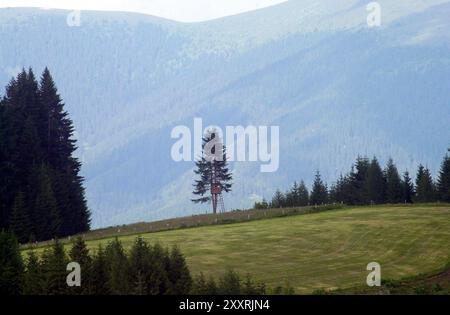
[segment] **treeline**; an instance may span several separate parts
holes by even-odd
[[[330,203],[342,203],[350,205],[367,205],[371,204],[429,202],[450,202],[450,157],[448,153],[443,159],[437,179],[433,179],[429,169],[422,165],[418,167],[414,182],[407,170],[401,176],[392,158],[383,170],[375,156],[370,160],[366,157],[358,157],[351,169],[345,176],[341,175],[339,179],[329,187],[323,180],[319,172],[316,173],[314,182],[310,193],[303,180],[294,184],[289,190],[284,193],[279,190],[276,191],[270,202],[264,201],[255,203],[254,208],[259,209],[265,208],[298,207],[310,205],[318,205]]]
[[[57,240],[39,256],[32,250],[28,252],[26,260],[22,258],[19,245],[14,235],[9,232],[0,232],[0,295],[158,295],[179,295],[194,294],[205,295],[228,294],[294,294],[293,289],[289,286],[282,286],[267,290],[265,283],[256,282],[249,276],[242,278],[236,272],[229,270],[216,280],[212,277],[206,278],[202,273],[197,277],[192,277],[183,255],[177,247],[170,249],[164,248],[158,244],[150,245],[138,236],[127,253],[117,238],[109,242],[104,248],[100,245],[92,254],[81,237],[75,239],[70,250],[66,253],[62,243]],[[81,286],[68,286],[67,279],[69,273],[66,266],[71,262],[77,262],[81,268]]]
[[[0,229],[12,230],[21,242],[48,240],[52,238],[71,235],[88,230],[90,226],[90,214],[87,207],[82,184],[83,179],[79,174],[81,163],[73,156],[76,146],[73,137],[74,130],[72,122],[68,116],[48,68],[43,73],[38,83],[31,68],[28,72],[24,70],[6,86],[6,94],[0,101]]]

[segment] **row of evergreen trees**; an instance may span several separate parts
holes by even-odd
[[[45,69],[38,84],[31,68],[28,72],[24,70],[6,86],[6,94],[0,101],[0,229],[8,229],[16,234],[20,242],[37,241],[75,234],[90,229],[90,214],[87,207],[82,184],[83,179],[79,174],[81,164],[73,155],[76,148],[73,138],[74,128],[61,100],[49,70]]]
[[[443,159],[437,179],[434,181],[428,168],[419,165],[414,184],[407,170],[401,176],[394,162],[391,158],[383,170],[376,157],[370,160],[365,157],[358,157],[350,172],[346,175],[342,176],[328,188],[327,184],[323,181],[319,172],[317,171],[311,192],[310,193],[303,180],[299,184],[295,183],[287,192],[283,193],[278,189],[270,202],[263,201],[255,203],[255,208],[268,208],[293,207],[334,203],[344,203],[350,205],[359,205],[393,203],[432,202],[450,202],[450,157],[448,153]]]
[[[62,243],[57,240],[39,256],[34,251],[30,251],[26,260],[23,260],[16,237],[10,232],[0,232],[0,295],[63,295],[67,294],[74,295],[184,295],[188,294],[203,295],[230,295],[293,294],[294,290],[288,285],[268,289],[264,283],[254,281],[249,274],[243,279],[234,270],[229,270],[216,280],[212,277],[206,278],[202,273],[196,277],[192,278],[184,257],[177,246],[170,250],[157,244],[152,246],[139,237],[134,242],[129,252],[125,252],[121,242],[117,238],[107,244],[104,248],[100,245],[92,255],[81,237],[76,238],[73,242],[70,251],[66,253]],[[68,287],[66,280],[69,273],[66,269],[69,262],[78,262],[81,267],[81,286]]]
[[[96,251],[91,255],[82,238],[76,238],[67,255],[61,242],[56,241],[39,256],[33,251],[29,251],[27,261],[22,261],[18,243],[12,233],[1,232],[0,237],[0,250],[7,255],[1,255],[0,274],[0,294],[52,295],[71,294],[91,295],[124,294],[151,295],[166,294],[186,294],[190,292],[192,284],[192,280],[184,257],[177,247],[173,247],[170,251],[157,244],[152,247],[141,238],[136,239],[127,255],[120,241],[116,239],[108,243],[105,248],[100,245]],[[69,262],[78,262],[81,267],[81,286],[68,287],[66,280],[69,273],[66,269]]]

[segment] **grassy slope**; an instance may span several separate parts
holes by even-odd
[[[194,274],[201,272],[213,275],[229,267],[233,268],[243,274],[250,272],[256,279],[265,281],[268,285],[273,286],[288,282],[295,288],[297,293],[309,293],[316,289],[325,288],[347,287],[364,285],[367,274],[366,265],[373,260],[381,264],[383,278],[396,279],[441,269],[450,259],[450,205],[435,206],[417,205],[415,206],[383,206],[354,208],[234,224],[210,226],[142,234],[143,238],[151,242],[159,242],[164,245],[178,244],[186,256],[191,269]],[[127,249],[132,243],[135,236],[124,236],[119,238]],[[100,243],[105,244],[109,241],[105,239],[88,241],[88,246],[93,249]]]

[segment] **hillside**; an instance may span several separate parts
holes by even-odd
[[[227,209],[250,207],[256,199],[270,196],[277,187],[281,189],[302,178],[310,185],[315,170],[319,168],[326,181],[332,181],[349,168],[358,154],[377,155],[382,163],[392,156],[402,172],[407,167],[412,174],[419,162],[427,164],[434,173],[449,142],[443,135],[450,135],[448,87],[450,83],[449,0],[393,2],[389,0],[379,1],[383,9],[383,23],[380,29],[369,29],[366,24],[366,1],[355,0],[333,1],[294,0],[264,9],[202,23],[181,23],[139,14],[83,11],[79,28],[66,25],[68,10],[0,9],[0,64],[0,86],[5,86],[13,74],[22,68],[32,66],[38,74],[46,65],[50,68],[75,126],[88,199],[95,228],[141,221],[155,220],[204,213],[205,207],[192,207],[191,196],[193,163],[176,163],[170,159],[171,138],[169,133],[177,124],[192,127],[194,117],[202,117],[205,125],[275,125],[281,127],[280,169],[274,174],[260,174],[258,163],[232,163],[235,187],[225,199]]]
[[[153,243],[158,242],[164,245],[179,245],[186,256],[191,270],[195,275],[202,271],[208,275],[216,275],[228,268],[233,268],[243,274],[248,273],[272,286],[283,284],[288,281],[299,293],[310,293],[315,290],[364,286],[367,274],[366,268],[367,264],[374,261],[381,264],[383,279],[395,279],[440,270],[450,259],[450,205],[437,205],[378,206],[340,209],[311,214],[259,220],[234,224],[216,225],[141,234],[144,239]],[[93,250],[100,244],[106,244],[111,238],[87,241],[88,247]],[[126,248],[130,246],[136,235],[118,236]]]

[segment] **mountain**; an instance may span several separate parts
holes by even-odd
[[[352,0],[330,1],[297,0],[238,15],[200,23],[181,23],[141,14],[81,11],[80,26],[70,27],[67,23],[68,10],[0,9],[0,85],[5,86],[11,77],[23,67],[31,66],[39,73],[46,65],[50,68],[76,128],[80,156],[95,227],[166,218],[203,212],[209,207],[191,204],[193,163],[171,160],[171,129],[180,124],[193,128],[193,117],[202,117],[204,126],[255,125],[280,126],[280,167],[276,173],[260,173],[260,163],[232,162],[235,186],[232,193],[224,197],[227,208],[246,208],[263,195],[268,199],[275,188],[283,188],[302,178],[311,183],[315,170],[319,169],[328,182],[347,171],[358,154],[377,155],[383,162],[392,156],[400,168],[414,172],[418,163],[426,163],[435,173],[448,145],[450,106],[448,87],[450,83],[450,36],[449,30],[450,1],[381,1],[382,27],[369,28],[366,22],[368,1]]]

